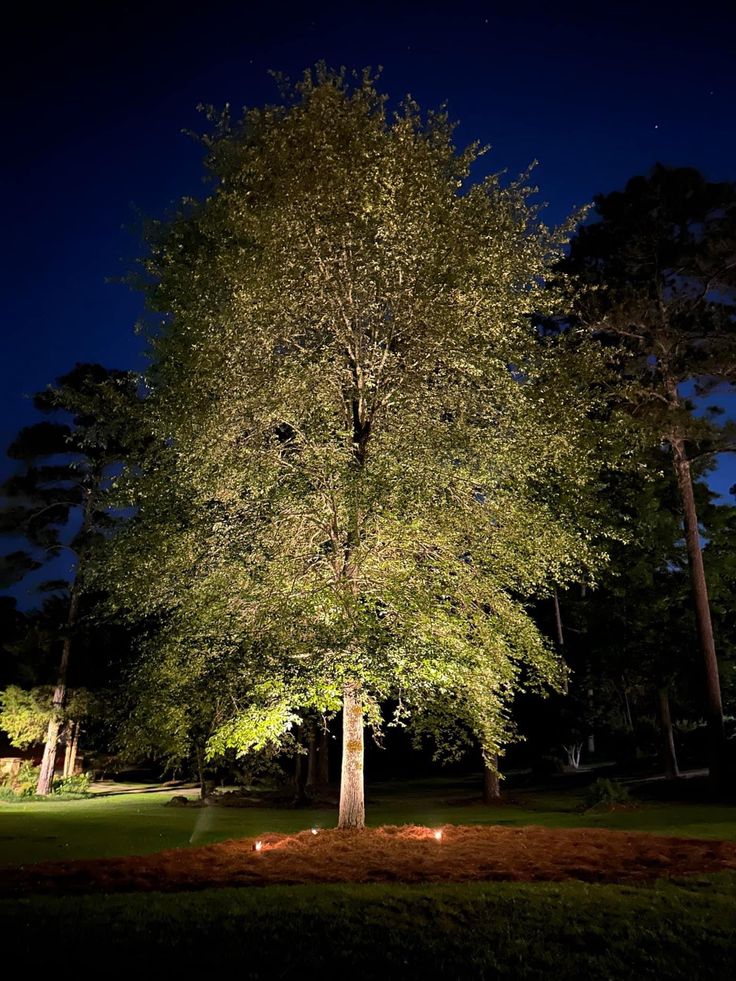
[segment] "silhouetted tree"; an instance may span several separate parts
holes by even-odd
[[[49,793],[52,783],[74,633],[78,625],[85,561],[94,538],[108,533],[114,522],[105,504],[103,492],[113,465],[121,459],[131,427],[131,411],[136,402],[137,379],[131,373],[109,370],[98,365],[79,364],[34,398],[35,408],[55,418],[22,429],[7,453],[21,464],[20,470],[6,481],[1,490],[6,503],[0,517],[1,531],[25,538],[27,549],[13,553],[10,559],[16,581],[32,569],[38,569],[61,553],[69,554],[68,580],[46,584],[46,588],[67,591],[68,599],[58,670],[37,791],[41,796]]]
[[[561,268],[577,277],[583,287],[574,304],[575,316],[587,324],[619,360],[629,408],[668,449],[679,486],[698,634],[705,672],[710,743],[710,767],[713,784],[723,787],[726,747],[720,683],[691,470],[694,460],[736,447],[733,423],[719,424],[715,415],[699,416],[687,395],[690,385],[698,395],[710,394],[717,385],[731,385],[736,379],[736,328],[734,324],[734,242],[736,238],[736,184],[709,182],[695,170],[656,166],[649,175],[631,179],[624,190],[595,198],[595,220],[580,229]]]

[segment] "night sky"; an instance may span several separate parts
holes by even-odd
[[[98,361],[117,368],[143,367],[142,342],[133,332],[141,299],[113,280],[130,268],[139,247],[134,230],[137,211],[156,216],[182,195],[202,193],[201,149],[181,130],[202,128],[197,103],[251,105],[277,98],[269,68],[295,76],[321,58],[333,66],[383,66],[383,88],[396,98],[409,91],[424,108],[448,99],[451,115],[460,120],[458,143],[479,139],[492,145],[488,167],[518,172],[537,158],[536,177],[552,223],[600,191],[611,191],[656,162],[698,166],[711,180],[736,179],[736,5],[712,3],[454,4],[299,4],[208,4],[187,16],[184,5],[98,4],[93,12],[65,3],[49,15],[27,5],[16,30],[5,32],[3,99],[5,214],[3,248],[5,342],[2,361],[0,443],[6,447],[19,427],[36,419],[27,397],[79,361]],[[715,476],[714,486],[723,491],[736,480],[732,464]]]

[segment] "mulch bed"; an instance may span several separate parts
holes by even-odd
[[[310,830],[292,835],[263,834],[260,851],[255,851],[255,839],[240,839],[207,846],[170,850],[150,855],[66,862],[49,862],[0,871],[0,893],[5,895],[148,891],[178,891],[231,886],[312,883],[495,881],[554,881],[574,879],[592,882],[627,882],[736,869],[736,842],[668,837],[597,829],[553,829],[533,826],[521,828],[446,825],[437,839],[435,829],[417,826],[383,827],[359,831],[320,830],[315,836]]]

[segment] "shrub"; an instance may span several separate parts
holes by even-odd
[[[598,807],[610,807],[617,804],[631,803],[631,798],[628,790],[622,785],[605,778],[599,778],[587,788],[584,799],[586,810]]]
[[[53,793],[55,795],[86,797],[90,795],[90,789],[93,776],[89,773],[81,773],[68,776],[54,782]]]
[[[34,765],[31,761],[27,760],[22,762],[19,769],[8,785],[9,789],[13,791],[16,796],[25,797],[33,796],[35,793],[40,771],[40,767]]]

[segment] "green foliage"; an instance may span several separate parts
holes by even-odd
[[[136,397],[136,378],[132,373],[110,370],[94,364],[79,364],[34,398],[35,408],[53,418],[22,429],[8,450],[8,455],[21,464],[20,469],[1,486],[0,532],[23,537],[26,548],[6,558],[2,577],[9,583],[42,566],[63,549],[70,549],[78,556],[87,550],[95,535],[103,533],[110,526],[111,516],[98,507],[98,495],[107,467],[121,455]],[[82,512],[81,529],[71,532],[70,515]],[[50,584],[55,589],[68,587],[68,582]]]
[[[70,775],[54,782],[52,793],[56,796],[71,797],[89,797],[92,781],[92,776],[89,772]]]
[[[41,686],[28,690],[12,685],[0,693],[0,726],[8,735],[12,746],[23,749],[36,745],[44,741],[48,724],[53,714],[52,701],[54,689],[50,686]],[[99,699],[85,688],[68,689],[65,707],[59,714],[63,723],[66,719],[76,722],[90,719],[101,714],[103,710]]]
[[[631,802],[631,797],[626,787],[619,783],[606,778],[597,778],[586,790],[584,798],[585,809],[591,809],[619,804],[626,804]]]
[[[733,381],[734,338],[732,324],[734,310],[732,242],[736,228],[736,183],[709,183],[697,170],[656,165],[648,175],[631,178],[623,191],[595,197],[595,220],[580,229],[572,241],[570,254],[561,267],[586,288],[576,294],[574,311],[622,354],[628,377],[635,383],[640,407],[656,418],[664,434],[707,438],[715,418],[695,418],[668,385],[694,378],[699,384],[699,392],[709,392],[717,383]]]
[[[581,338],[540,336],[532,318],[555,307],[556,294],[544,284],[573,223],[552,232],[541,223],[526,176],[505,185],[497,174],[475,184],[468,175],[482,148],[455,149],[451,125],[444,113],[424,113],[409,99],[392,115],[368,74],[354,81],[320,67],[295,86],[285,104],[251,110],[235,125],[224,115],[204,141],[215,190],[202,202],[186,202],[173,220],[153,226],[144,277],[153,319],[149,327],[152,361],[143,421],[147,451],[117,482],[117,503],[137,513],[99,568],[100,580],[116,584],[116,611],[141,611],[155,622],[145,658],[172,681],[145,696],[178,746],[204,732],[210,755],[232,748],[241,754],[285,738],[301,710],[335,711],[345,684],[357,678],[376,724],[378,702],[393,696],[424,716],[438,742],[458,718],[493,755],[511,735],[510,702],[522,687],[561,686],[565,670],[528,615],[526,601],[557,583],[590,576],[604,558],[605,509],[598,495],[601,462],[616,442],[597,388],[605,359]],[[193,722],[206,684],[207,724]]]
[[[6,732],[12,745],[18,748],[25,749],[44,740],[47,727],[52,715],[51,703],[53,691],[49,686],[25,690],[13,684],[0,693],[0,728]]]
[[[30,761],[25,760],[21,764],[19,769],[16,774],[7,780],[5,787],[17,797],[34,797],[40,769],[40,767],[36,766]]]

